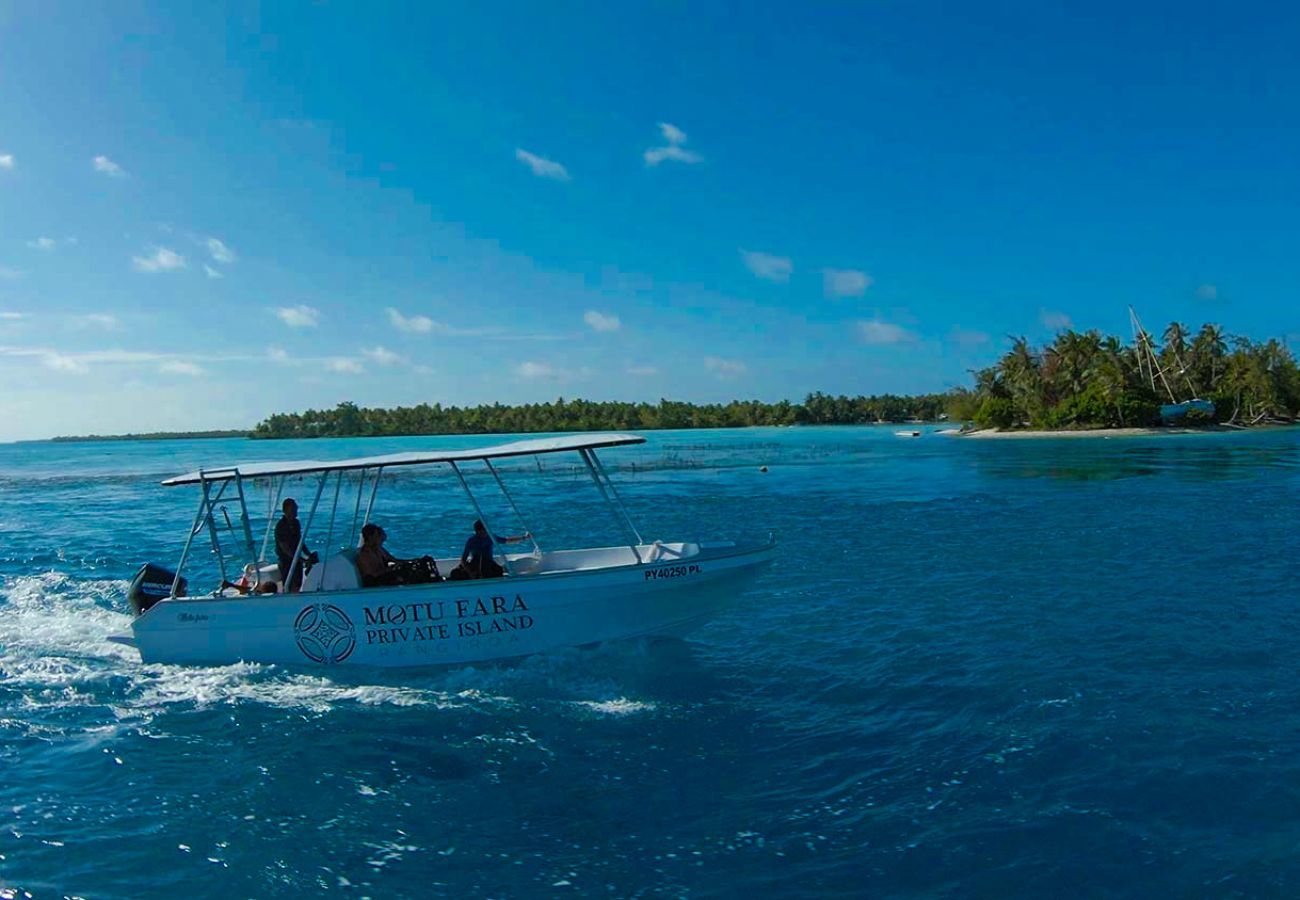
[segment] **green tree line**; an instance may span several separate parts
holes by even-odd
[[[333,408],[272,415],[253,429],[253,438],[284,438],[437,434],[515,433],[574,431],[681,429],[810,424],[859,424],[916,419],[934,421],[944,414],[952,398],[948,393],[908,397],[891,395],[848,397],[813,393],[803,403],[738,401],[722,404],[695,404],[665,399],[655,403],[597,402],[579,399],[511,406],[499,404],[463,407],[428,404],[390,409],[361,407],[346,401]]]
[[[1227,335],[1219,325],[1207,324],[1194,334],[1176,321],[1166,328],[1160,341],[1148,337],[1149,354],[1139,341],[1127,344],[1097,331],[1063,330],[1051,343],[1036,349],[1023,337],[1013,338],[1011,348],[993,365],[976,373],[973,390],[953,392],[950,405],[952,416],[987,427],[1028,427],[1049,429],[1147,426],[1161,424],[1160,405],[1194,398],[1213,401],[1213,415],[1192,409],[1184,418],[1186,424],[1206,424],[1210,421],[1251,424],[1271,419],[1293,420],[1300,411],[1300,372],[1289,349],[1275,338],[1262,342]]]
[[[1261,342],[1226,334],[1219,325],[1207,324],[1194,334],[1175,321],[1158,340],[1149,337],[1149,354],[1138,344],[1094,331],[1063,330],[1045,346],[1033,347],[1025,337],[1013,337],[1010,348],[993,366],[974,372],[973,387],[926,395],[833,396],[817,392],[798,402],[733,401],[725,404],[696,404],[664,399],[656,403],[598,402],[579,399],[520,405],[443,406],[438,403],[388,409],[361,407],[346,401],[333,408],[271,415],[251,432],[253,438],[282,438],[712,428],[761,426],[889,423],[951,419],[985,427],[1054,429],[1151,426],[1161,424],[1160,406],[1172,400],[1206,399],[1215,403],[1212,416],[1193,409],[1182,419],[1185,424],[1231,423],[1252,424],[1268,420],[1293,420],[1300,412],[1300,372],[1290,350],[1276,338]]]

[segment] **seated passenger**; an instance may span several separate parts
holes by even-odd
[[[494,536],[489,534],[482,520],[475,520],[474,525],[474,533],[466,542],[459,566],[448,576],[452,580],[459,580],[500,577],[505,574],[503,568],[493,559]],[[504,544],[524,541],[532,537],[530,531],[518,536],[495,536],[495,540]]]
[[[356,561],[363,587],[387,586],[430,583],[442,580],[435,561],[427,555],[417,559],[402,560],[391,555],[382,547],[387,536],[382,527],[368,522],[362,529],[362,546],[358,552]]]

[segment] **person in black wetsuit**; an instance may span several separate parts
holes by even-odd
[[[500,577],[504,574],[504,569],[493,559],[494,536],[490,534],[481,520],[475,520],[474,525],[474,534],[470,536],[465,545],[458,570],[463,574],[459,577],[472,579]],[[528,531],[521,535],[508,537],[496,536],[495,540],[504,544],[527,540],[532,536]]]
[[[287,592],[296,592],[300,590],[303,578],[304,563],[315,563],[319,557],[303,545],[302,556],[291,574],[289,570],[299,543],[302,538],[301,525],[297,517],[298,506],[293,498],[286,498],[282,505],[283,516],[277,523],[275,529],[275,543],[280,576]]]

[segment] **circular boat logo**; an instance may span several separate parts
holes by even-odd
[[[294,631],[298,647],[306,657],[314,662],[328,665],[342,662],[348,658],[356,647],[355,627],[347,615],[336,606],[320,603],[303,608],[294,622]]]

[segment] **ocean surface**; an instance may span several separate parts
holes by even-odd
[[[650,433],[648,444],[602,454],[646,538],[778,537],[781,560],[729,613],[684,641],[626,642],[491,665],[415,672],[318,670],[245,664],[214,668],[149,666],[105,636],[129,629],[125,584],[142,561],[174,565],[198,500],[193,489],[158,487],[159,479],[198,467],[268,458],[329,458],[496,441],[489,437],[253,442],[234,440],[0,445],[0,897],[457,897],[1300,896],[1300,587],[1297,580],[1300,431],[1072,440],[898,439],[890,428],[800,428]],[[504,474],[533,530],[547,548],[619,542],[594,486],[566,460],[513,463]],[[375,508],[398,555],[457,552],[475,513],[445,473],[387,477]],[[494,530],[517,527],[492,506]]]

